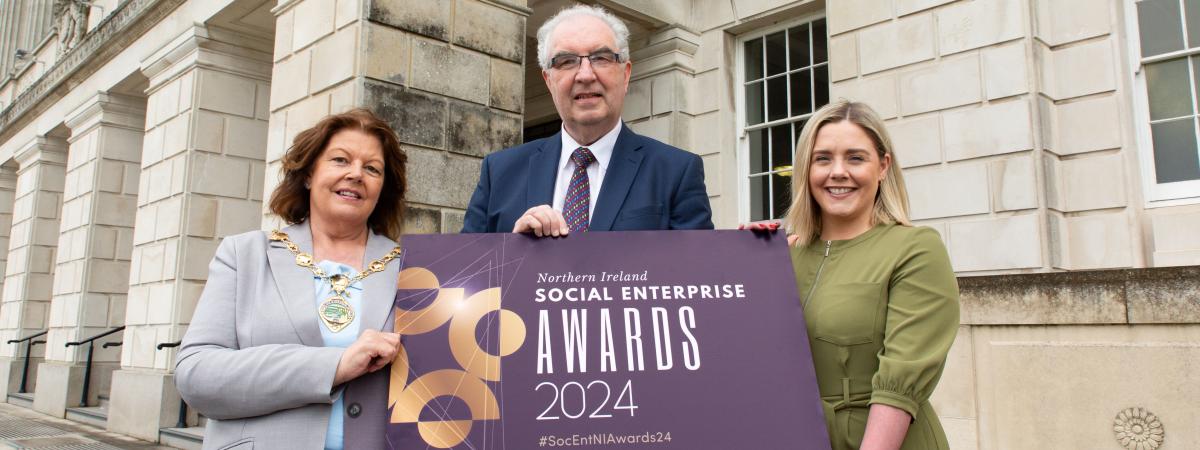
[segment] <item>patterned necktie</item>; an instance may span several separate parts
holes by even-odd
[[[572,152],[571,159],[576,165],[566,192],[563,214],[570,231],[587,231],[590,223],[590,187],[587,168],[591,163],[596,161],[595,157],[588,149],[581,147]]]

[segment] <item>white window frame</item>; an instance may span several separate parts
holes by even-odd
[[[1187,49],[1153,57],[1144,60],[1141,53],[1140,42],[1140,28],[1138,23],[1137,0],[1125,0],[1124,5],[1125,25],[1127,50],[1130,54],[1128,71],[1134,82],[1133,101],[1133,113],[1135,136],[1138,148],[1138,155],[1146,208],[1174,206],[1200,203],[1200,180],[1194,180],[1165,183],[1157,183],[1153,143],[1151,129],[1148,94],[1143,64],[1200,55],[1200,48]],[[1197,97],[1197,87],[1193,86],[1191,94],[1194,104]],[[1187,30],[1184,26],[1184,42],[1187,43]],[[1184,0],[1179,0],[1182,14]],[[1193,70],[1192,64],[1188,63],[1189,73]]]
[[[829,24],[825,12],[820,12],[789,20],[742,35],[738,36],[735,43],[735,108],[737,143],[735,158],[737,163],[738,191],[738,223],[750,223],[750,216],[749,143],[748,125],[745,116],[745,43],[777,32],[822,19],[826,19],[826,52],[827,58],[826,63],[828,77],[833,78],[828,69],[832,56],[828,51],[830,39],[828,35]],[[774,121],[770,121],[765,112],[763,122],[752,126],[756,129],[766,129],[772,126],[802,121],[812,116],[813,112]],[[787,83],[789,106],[791,101],[791,82]],[[790,52],[785,52],[789,68],[790,66]],[[765,109],[768,101],[765,95],[763,99]],[[769,133],[765,133],[765,139],[770,139]],[[774,198],[769,203],[773,209]],[[815,96],[815,91],[809,94]],[[765,221],[775,220],[769,218]],[[768,212],[768,216],[774,215]]]

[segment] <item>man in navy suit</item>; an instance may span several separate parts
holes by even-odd
[[[581,5],[565,9],[547,21],[538,31],[538,61],[564,128],[556,135],[497,152],[484,158],[479,183],[469,203],[462,232],[518,232],[546,236],[562,236],[574,231],[693,229],[712,229],[711,211],[703,177],[703,161],[696,155],[633,132],[619,119],[632,68],[629,58],[628,29],[620,20],[601,8]]]

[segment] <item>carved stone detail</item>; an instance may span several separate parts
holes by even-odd
[[[57,51],[60,56],[64,54],[79,44],[82,40],[87,31],[87,26],[91,5],[88,0],[55,0],[53,7],[53,15],[58,19],[57,30],[59,45]]]
[[[1117,441],[1128,450],[1156,450],[1163,444],[1165,437],[1163,425],[1156,415],[1140,407],[1132,407],[1122,411],[1114,418],[1113,430]]]

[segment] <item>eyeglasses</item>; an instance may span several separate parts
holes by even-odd
[[[574,70],[580,67],[583,58],[587,58],[590,62],[593,68],[602,69],[621,62],[621,55],[609,50],[601,50],[588,55],[564,54],[557,55],[552,58],[550,66],[556,70]]]

